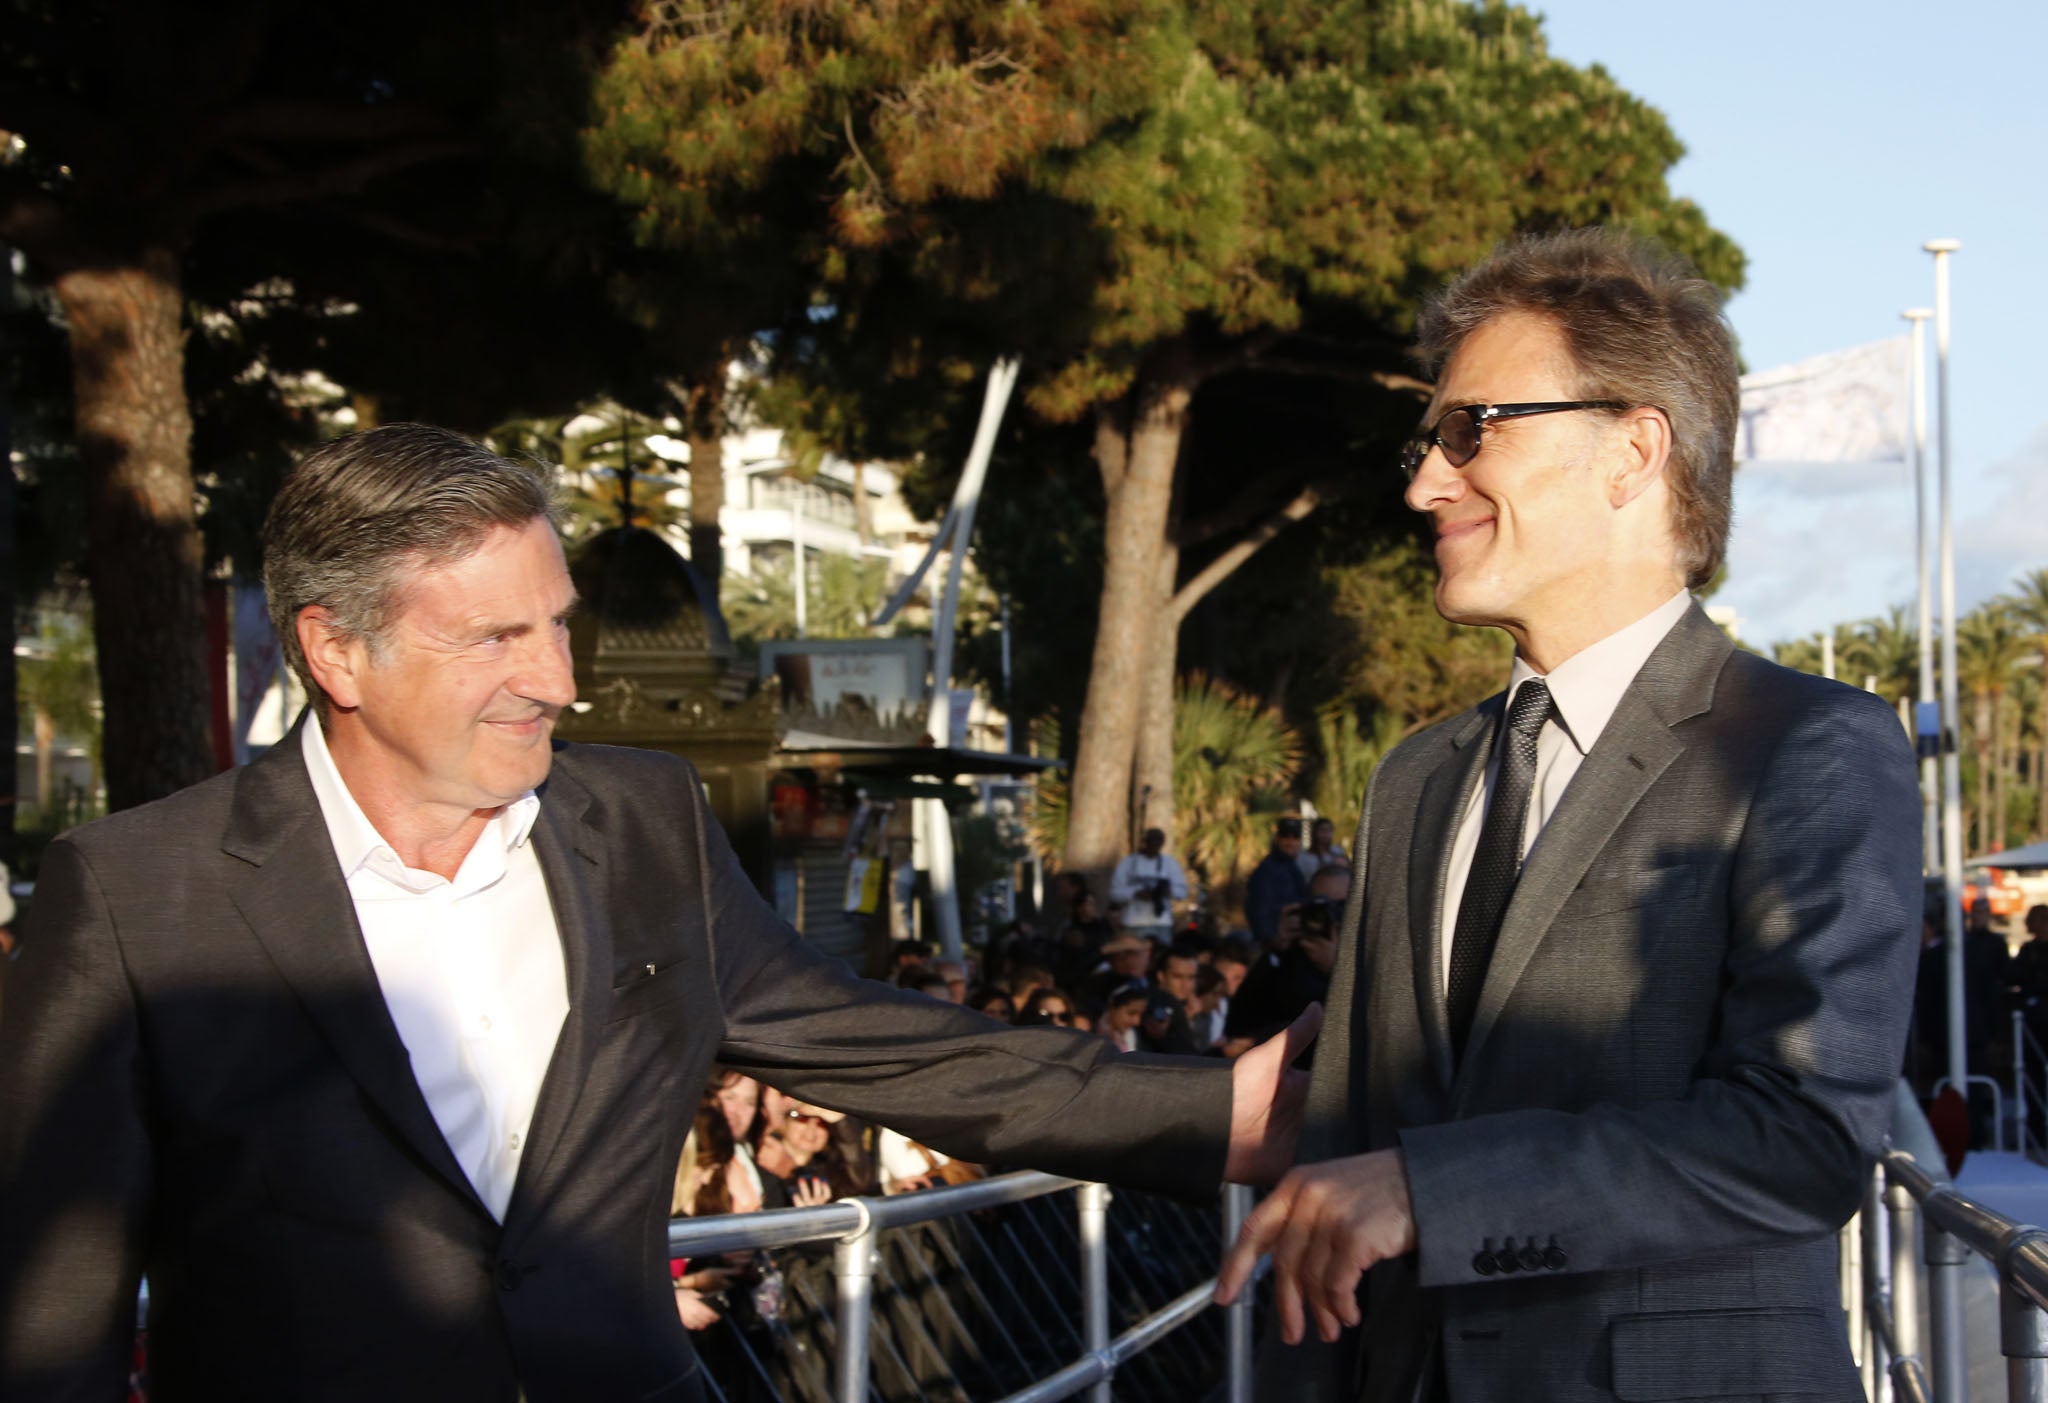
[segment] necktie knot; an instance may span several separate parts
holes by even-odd
[[[1522,739],[1534,739],[1540,732],[1551,711],[1551,699],[1545,682],[1539,678],[1530,678],[1518,689],[1507,714],[1507,726],[1511,733]]]

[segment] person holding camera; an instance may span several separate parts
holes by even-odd
[[[1267,1026],[1284,1026],[1311,1004],[1325,1000],[1337,950],[1335,934],[1352,878],[1349,867],[1335,865],[1321,869],[1310,883],[1304,900],[1284,905],[1277,914],[1272,950],[1254,962],[1225,1016],[1224,1055],[1234,1056],[1254,1046]]]
[[[1174,903],[1187,900],[1190,892],[1183,869],[1174,857],[1165,852],[1166,834],[1156,827],[1145,830],[1139,851],[1122,858],[1113,873],[1109,893],[1111,903],[1124,903],[1123,927],[1141,936],[1156,935],[1165,940],[1174,923]]]

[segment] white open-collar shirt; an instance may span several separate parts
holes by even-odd
[[[499,811],[466,855],[453,881],[405,865],[364,814],[335,765],[316,716],[302,727],[302,752],[383,996],[428,1107],[456,1159],[484,1204],[502,1222],[509,1204],[538,1095],[568,1009],[566,976],[559,933],[531,837],[540,802],[531,790]]]
[[[1535,777],[1521,847],[1525,858],[1638,672],[1691,605],[1690,593],[1682,590],[1649,614],[1573,655],[1545,677],[1518,655],[1513,665],[1503,716],[1523,682],[1541,675],[1550,691],[1554,709],[1539,735]],[[1440,978],[1447,993],[1457,915],[1500,768],[1497,745],[1488,761],[1484,783],[1474,788],[1453,838],[1440,931]]]

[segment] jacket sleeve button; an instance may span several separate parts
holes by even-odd
[[[1511,1274],[1519,1271],[1522,1266],[1521,1258],[1514,1246],[1514,1240],[1510,1237],[1504,1241],[1504,1245],[1496,1255],[1495,1259],[1497,1268],[1502,1274]]]
[[[1546,1268],[1547,1262],[1547,1253],[1537,1247],[1532,1238],[1520,1251],[1518,1255],[1520,1268],[1526,1271],[1533,1271]]]
[[[1544,1267],[1553,1271],[1563,1271],[1568,1267],[1569,1259],[1565,1251],[1559,1246],[1556,1236],[1552,1235],[1542,1255]]]
[[[1491,1239],[1487,1239],[1472,1261],[1472,1269],[1481,1277],[1494,1275],[1497,1270]]]

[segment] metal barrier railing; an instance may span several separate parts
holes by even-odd
[[[2016,1403],[2048,1403],[2048,1231],[2015,1222],[1957,1191],[1942,1172],[1924,1116],[1902,1085],[1894,1118],[1894,1145],[1910,1139],[1919,1153],[1893,1147],[1876,1166],[1861,1210],[1843,1230],[1842,1251],[1845,1304],[1868,1398],[1877,1403],[1893,1398],[1908,1402],[1967,1403],[1966,1271],[1973,1252],[1997,1269],[2001,1349],[2007,1365],[2008,1397]],[[1928,1326],[1923,1346],[1921,1318],[1924,1299]]]
[[[1088,1391],[1092,1403],[1110,1403],[1110,1381],[1118,1369],[1208,1308],[1214,1277],[1174,1299],[1111,1339],[1107,1222],[1111,1193],[1107,1186],[1023,1170],[967,1184],[888,1197],[844,1199],[818,1206],[672,1221],[668,1244],[673,1257],[695,1257],[821,1242],[833,1242],[836,1336],[832,1381],[836,1403],[865,1403],[869,1396],[870,1336],[880,1233],[1070,1191],[1076,1192],[1084,1354],[1079,1359],[1006,1398],[1001,1403],[1049,1403]],[[1252,1292],[1246,1291],[1225,1312],[1225,1396],[1231,1403],[1250,1403],[1252,1371]],[[1252,1204],[1251,1189],[1232,1185],[1223,1190],[1223,1242],[1227,1249]]]

